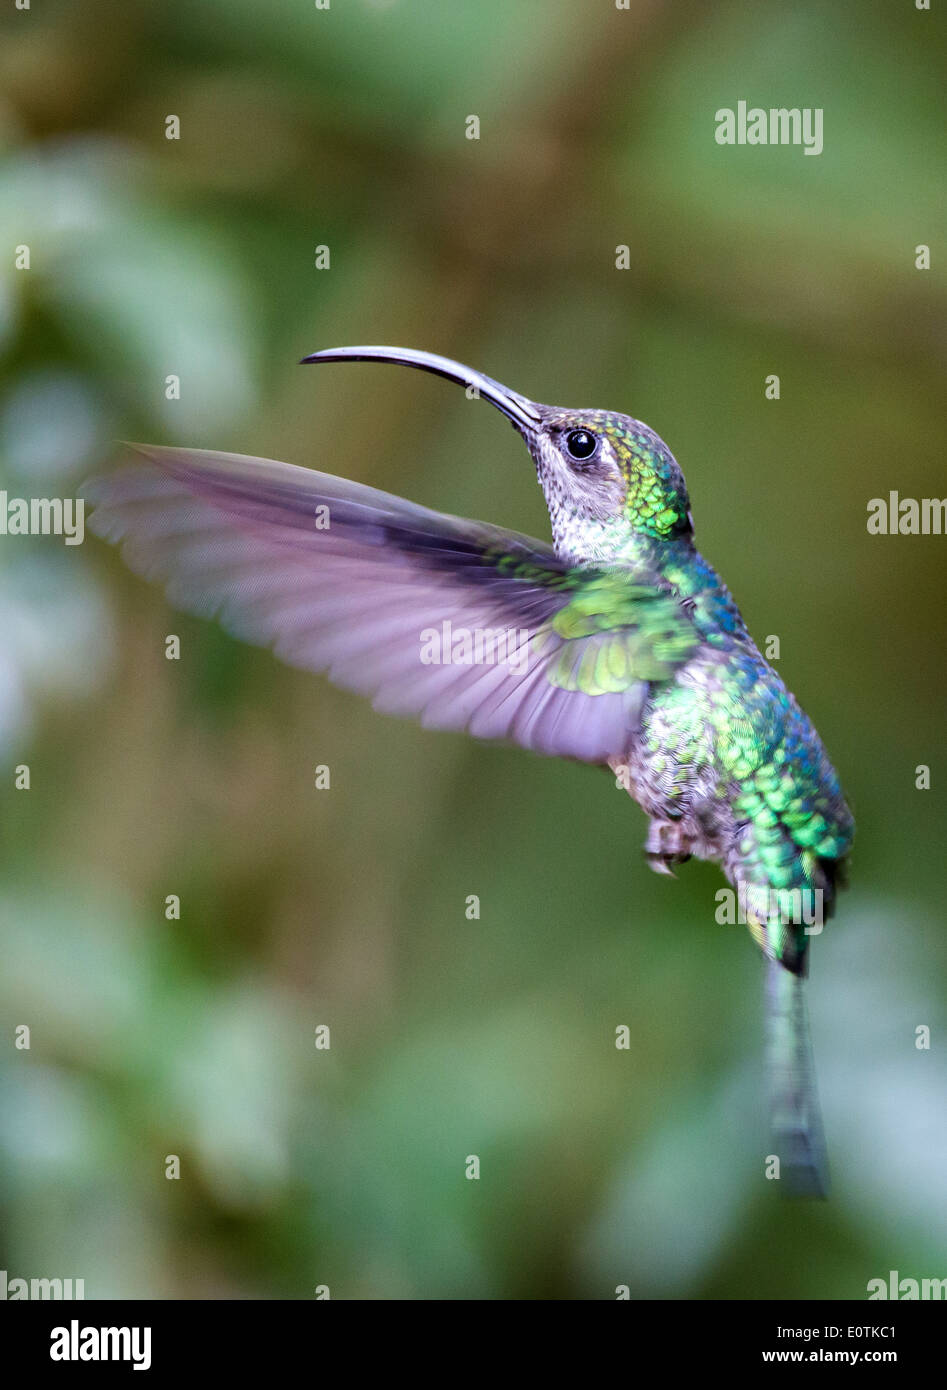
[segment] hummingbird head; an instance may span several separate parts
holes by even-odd
[[[534,459],[549,511],[557,551],[580,558],[606,561],[617,557],[631,532],[664,541],[693,533],[688,496],[682,472],[667,446],[650,427],[629,416],[597,409],[565,409],[537,405],[541,421],[527,442]]]
[[[466,386],[469,396],[486,399],[508,417],[523,438],[533,458],[547,504],[557,553],[577,561],[608,561],[618,558],[633,533],[661,541],[693,533],[687,490],[681,470],[669,449],[651,428],[628,416],[597,409],[566,409],[542,405],[453,360],[422,351],[389,347],[348,347],[317,352],[301,360],[306,363],[346,360],[387,361],[426,370]]]

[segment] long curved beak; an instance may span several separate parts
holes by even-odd
[[[509,418],[518,429],[530,435],[537,428],[541,419],[538,409],[533,402],[492,379],[457,362],[435,354],[417,350],[383,346],[353,346],[318,351],[300,360],[303,364],[330,361],[383,361],[421,369],[443,377],[469,388],[475,388],[479,396],[488,401]]]

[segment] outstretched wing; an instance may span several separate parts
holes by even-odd
[[[651,681],[666,679],[697,645],[698,637],[676,598],[626,572],[567,568],[549,547],[519,534],[434,512],[363,485],[284,463],[224,453],[135,446],[143,461],[86,484],[93,531],[121,546],[130,568],[164,585],[172,604],[219,620],[236,637],[270,647],[289,664],[327,673],[335,683],[373,697],[376,709],[418,717],[428,727],[467,731],[478,737],[510,739],[532,750],[597,763],[625,750]]]

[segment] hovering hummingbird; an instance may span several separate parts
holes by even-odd
[[[232,633],[373,699],[380,711],[419,717],[423,725],[513,741],[536,752],[608,767],[651,819],[644,851],[652,867],[666,874],[693,855],[716,862],[740,893],[749,927],[766,960],[767,1053],[772,1107],[772,1142],[786,1187],[800,1194],[825,1195],[827,1182],[824,1140],[815,1090],[804,995],[809,938],[829,911],[855,828],[837,777],[814,727],[756,647],[726,586],[695,547],[692,515],[683,473],[665,443],[647,425],[622,413],[544,406],[457,362],[422,351],[368,345],[315,352],[304,363],[363,360],[397,363],[444,376],[494,405],[512,422],[533,458],[550,516],[553,545],[486,524],[441,514],[366,486],[282,462],[208,451],[135,446],[143,461],[88,484],[93,531],[119,543],[131,568],[163,583],[173,604],[220,620]],[[449,623],[455,631],[521,633],[524,660],[470,660],[432,659],[422,636]]]

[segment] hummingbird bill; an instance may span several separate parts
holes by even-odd
[[[765,962],[766,1057],[771,1107],[771,1144],[782,1188],[798,1195],[825,1196],[828,1186],[826,1151],[816,1092],[804,992],[811,940],[832,909],[855,829],[835,771],[812,723],[757,648],[722,578],[696,548],[690,502],[682,470],[663,440],[639,419],[603,409],[568,409],[540,404],[453,360],[419,350],[363,345],[315,352],[303,363],[384,362],[436,373],[493,405],[511,421],[532,461],[548,507],[552,544],[499,527],[437,512],[356,482],[278,461],[210,451],[135,445],[135,461],[86,485],[91,530],[117,544],[132,570],[163,585],[172,605],[217,620],[237,638],[272,649],[280,659],[370,698],[382,712],[417,718],[424,726],[514,742],[529,751],[609,768],[649,818],[644,852],[652,868],[666,874],[691,857],[716,862],[745,905],[746,922]],[[517,659],[496,658],[499,640],[513,633]],[[457,634],[495,634],[469,647],[458,657]]]

